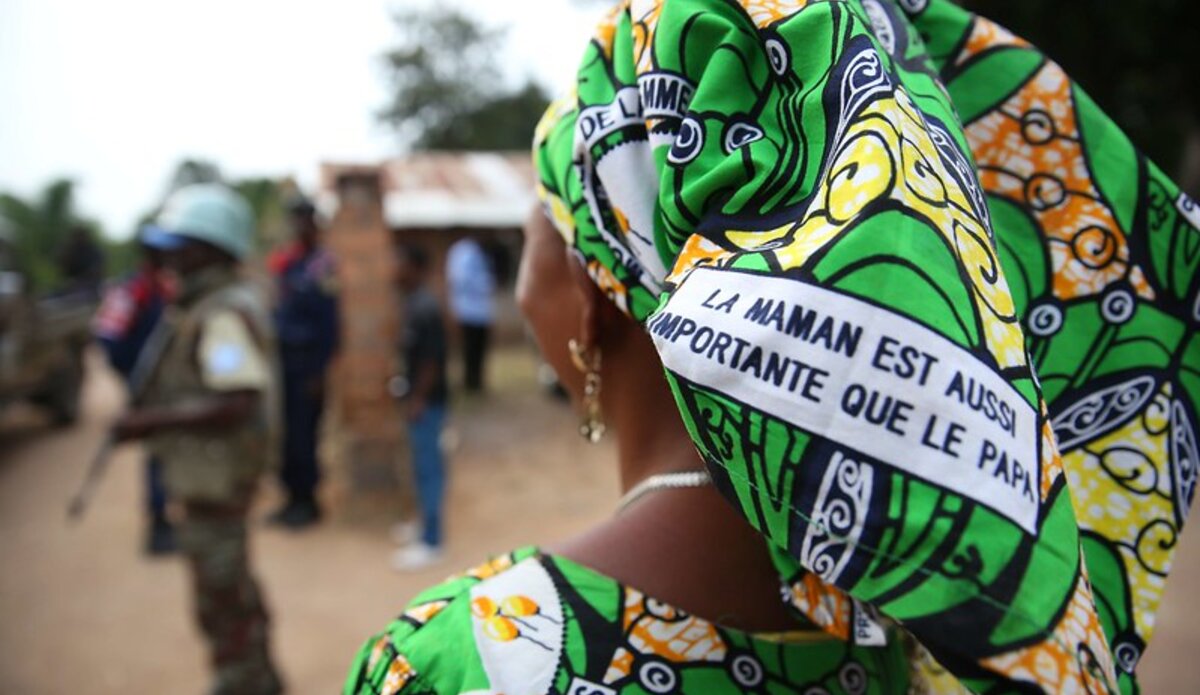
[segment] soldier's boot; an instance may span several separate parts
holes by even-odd
[[[218,628],[222,638],[214,654],[215,681],[212,693],[216,695],[276,695],[283,692],[282,684],[270,658],[268,644],[268,620],[252,581],[243,587],[241,594],[243,611],[239,616],[229,615]]]
[[[229,663],[219,666],[215,675],[211,695],[278,695],[284,691],[282,683],[270,662],[265,656],[261,658],[250,659],[235,663]]]

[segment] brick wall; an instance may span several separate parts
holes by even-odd
[[[326,232],[326,243],[338,259],[342,320],[341,351],[331,379],[330,446],[331,492],[340,516],[355,517],[385,508],[396,515],[397,465],[404,461],[399,413],[387,389],[388,379],[394,374],[399,319],[397,294],[394,289],[395,256],[392,236],[384,221],[380,177],[375,169],[344,173],[337,181],[338,208]]]

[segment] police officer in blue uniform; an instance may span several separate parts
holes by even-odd
[[[331,254],[319,244],[320,231],[314,206],[306,198],[296,198],[289,203],[288,210],[295,237],[292,243],[272,256],[269,265],[277,281],[278,301],[274,317],[281,358],[284,396],[284,447],[280,477],[288,495],[287,503],[272,516],[272,520],[289,528],[300,529],[317,522],[321,514],[315,495],[320,476],[317,454],[319,423],[325,400],[327,367],[337,350],[340,327],[335,262]]]

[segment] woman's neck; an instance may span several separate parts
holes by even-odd
[[[616,442],[621,489],[624,493],[650,476],[665,473],[701,469],[704,465],[689,437],[685,428],[677,413],[676,406],[665,384],[661,382],[666,378],[661,371],[654,375],[646,375],[642,378],[610,379],[606,401],[623,405],[608,408],[605,415]],[[646,380],[657,379],[660,383]]]
[[[752,631],[779,631],[798,627],[779,599],[779,583],[763,540],[712,485],[693,488],[655,490],[582,535],[549,549],[690,613],[734,627]],[[615,402],[629,404],[628,409],[609,412],[609,422],[616,440],[623,493],[652,475],[703,468],[703,462],[694,447],[669,396],[656,404],[653,391],[666,389],[643,381],[640,393],[612,393]]]
[[[779,599],[779,583],[764,541],[711,484],[703,487],[654,490],[578,537],[562,543],[554,551],[684,610],[735,627],[753,630],[785,630],[797,626]],[[652,475],[698,469],[704,465],[682,421],[651,339],[637,327],[630,327],[630,333],[613,335],[603,349],[602,406],[617,446],[622,490],[626,491]]]

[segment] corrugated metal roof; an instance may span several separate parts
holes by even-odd
[[[334,191],[337,180],[348,173],[376,171],[381,175],[386,220],[392,228],[489,227],[521,226],[534,200],[534,173],[528,153],[470,153],[423,152],[387,161],[380,165],[348,164],[323,164],[322,169],[322,207],[337,206]]]

